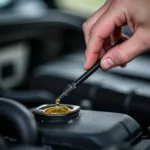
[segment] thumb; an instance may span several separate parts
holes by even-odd
[[[146,50],[146,48],[143,43],[139,37],[137,33],[139,32],[137,31],[132,37],[121,44],[118,45],[109,50],[103,57],[101,61],[101,67],[105,70],[106,70],[110,69],[119,65],[125,64],[127,63]]]

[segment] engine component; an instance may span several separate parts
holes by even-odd
[[[10,141],[14,141],[19,144],[29,145],[36,144],[37,140],[37,128],[36,123],[32,114],[21,104],[10,99],[0,98],[0,132],[5,138],[10,139],[12,140]]]
[[[128,116],[127,115],[114,113],[103,112],[84,110],[80,110],[78,106],[74,106],[65,104],[63,105],[73,109],[75,109],[71,112],[66,114],[47,114],[43,113],[43,111],[47,105],[32,109],[32,111],[35,115],[41,135],[41,140],[43,145],[50,145],[55,148],[55,146],[58,148],[65,149],[69,148],[74,149],[78,149],[82,150],[86,148],[86,149],[90,150],[99,149],[106,147],[108,145],[114,144],[126,141],[126,142],[133,143],[131,142],[136,142],[140,139],[141,135],[141,131],[139,125],[135,120]]]

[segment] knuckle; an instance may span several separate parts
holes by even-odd
[[[97,29],[95,24],[94,24],[91,30],[90,35],[92,36],[96,36],[98,34]]]
[[[139,38],[140,40],[138,41],[140,41],[142,46],[144,47],[142,48],[148,49],[146,48],[150,48],[150,35],[146,35],[145,33],[145,36],[141,38]]]
[[[82,28],[85,33],[88,29],[89,28],[88,21],[87,21],[83,23]]]
[[[118,50],[118,52],[117,52],[117,64],[125,64],[125,63],[129,62],[129,56],[123,53],[121,50]],[[118,46],[119,47],[119,46]],[[119,49],[119,48],[118,49]]]

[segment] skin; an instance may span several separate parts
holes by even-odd
[[[119,65],[123,66],[129,62],[137,56],[149,49],[150,49],[150,0],[107,0],[104,5],[95,12],[83,25],[83,29],[85,37],[86,48],[85,57],[85,63],[84,68],[87,70],[91,68],[99,58],[102,58],[100,64],[104,70],[108,70]],[[110,47],[121,38],[127,39],[122,36],[121,27],[125,24],[127,24],[133,34],[130,38],[126,40],[122,43],[112,48]]]

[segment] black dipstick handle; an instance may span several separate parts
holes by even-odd
[[[99,59],[92,68],[87,71],[75,81],[71,84],[68,85],[68,86],[58,98],[60,100],[65,96],[66,96],[72,91],[78,87],[80,85],[90,76],[97,70],[98,70],[99,67],[100,69],[100,59]],[[113,47],[123,42],[123,39],[122,39],[118,41]]]
[[[92,68],[87,71],[80,77],[75,81],[72,83],[77,87],[81,84],[91,75],[97,70],[100,68],[100,59],[99,59]],[[112,48],[117,45],[123,42],[123,39],[121,39],[113,46],[112,47]]]
[[[87,71],[75,81],[74,82],[74,83],[76,86],[77,87],[81,84],[91,75],[97,70],[98,70],[99,67],[100,69],[100,61],[99,59],[91,69]]]

